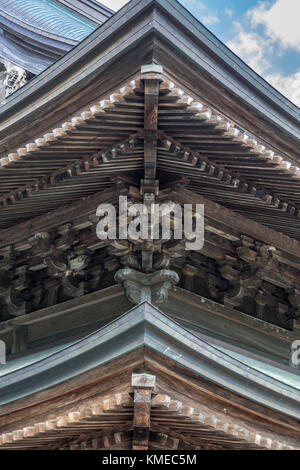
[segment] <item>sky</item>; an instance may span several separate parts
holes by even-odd
[[[300,0],[180,0],[181,3],[213,33],[252,68],[300,108]],[[126,0],[99,0],[104,4],[116,11],[128,2]]]

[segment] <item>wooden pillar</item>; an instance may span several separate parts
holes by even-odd
[[[155,385],[156,378],[157,377],[145,374],[132,374],[132,384],[134,396],[134,409],[133,432],[133,441],[132,450],[148,450],[149,443],[150,425],[152,395]]]
[[[158,129],[158,115],[159,93],[160,83],[162,80],[162,76],[163,70],[162,66],[153,64],[151,65],[146,65],[141,67],[141,78],[144,82],[144,161],[144,182],[145,186],[150,186],[150,188],[144,192],[155,192],[155,183],[157,163],[157,151]],[[151,190],[151,185],[154,188]]]
[[[159,101],[160,83],[163,79],[163,69],[161,65],[150,64],[141,67],[141,79],[144,83],[144,178],[141,182],[141,193],[144,197],[144,204],[147,208],[148,214],[151,214],[151,207],[155,202],[155,197],[159,192],[159,184],[156,179],[157,161],[158,124],[158,109]],[[142,267],[145,272],[150,272],[153,266],[153,245],[149,244],[145,244],[142,254]]]

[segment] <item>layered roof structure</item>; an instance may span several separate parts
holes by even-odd
[[[51,402],[62,386],[71,393],[80,377],[81,386],[89,384],[89,390],[103,386],[106,374],[117,372],[116,363],[122,368],[122,379],[118,386],[118,393],[110,392],[110,396],[85,396],[85,404],[75,405],[77,412],[68,412],[68,406],[56,410],[57,418],[40,422],[44,418],[33,413],[28,427],[21,429],[13,429],[14,423],[7,425],[8,431],[0,435],[0,448],[8,449],[47,448],[57,444],[62,448],[68,447],[69,435],[75,441],[71,448],[114,448],[118,443],[124,450],[134,437],[135,406],[136,400],[130,397],[130,385],[135,393],[137,381],[141,381],[137,389],[155,391],[151,404],[151,421],[148,432],[150,448],[173,444],[173,448],[198,449],[204,448],[217,449],[284,449],[295,450],[291,442],[281,441],[283,429],[287,424],[284,414],[300,418],[299,395],[299,385],[290,385],[288,374],[281,373],[281,380],[258,370],[253,363],[251,368],[181,327],[146,302],[98,331],[65,347],[28,358],[13,371],[9,364],[1,380],[1,391],[2,413],[9,409],[18,416],[18,407],[26,400],[28,406],[35,395],[35,408],[39,407],[37,401]],[[248,425],[244,426],[228,401],[229,394],[235,394],[234,408],[244,408],[253,401],[259,404],[251,410]],[[267,423],[273,416],[281,419],[277,439],[274,439],[274,428],[267,433]],[[182,387],[189,375],[193,377],[194,390],[187,399]],[[133,364],[135,369],[143,363],[149,374],[133,375],[132,382],[128,381]],[[98,435],[97,439],[88,438],[76,446],[76,440],[82,433],[84,428],[88,436],[92,431]],[[258,427],[255,422],[262,409],[262,404],[274,409],[265,416],[260,416],[261,423]],[[172,390],[166,387],[171,379],[173,383]],[[289,427],[293,428],[293,420],[289,419]],[[91,370],[97,378],[92,380]],[[214,395],[208,399],[207,392]],[[77,401],[81,392],[77,392]]]
[[[300,333],[300,230],[299,109],[250,69],[177,2],[166,0],[132,0],[53,64],[5,100],[0,108],[0,338],[7,347],[8,362],[0,366],[0,449],[299,449],[299,370],[291,358]],[[96,233],[98,205],[111,204],[118,211],[120,196],[126,196],[129,204],[204,205],[204,247],[191,252],[185,249],[185,240],[174,237],[175,214],[169,239],[99,239]],[[77,18],[72,35],[94,26],[91,10],[103,11],[92,3],[60,1],[58,7],[69,13],[62,17],[60,36],[56,24],[54,38],[63,38],[66,18]],[[50,29],[49,17],[36,17],[37,24]]]

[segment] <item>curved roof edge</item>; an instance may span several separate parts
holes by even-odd
[[[77,73],[72,82],[88,81],[91,75],[100,74],[112,61],[120,58],[131,47],[137,47],[147,37],[152,38],[153,60],[160,60],[160,53],[163,53],[171,72],[177,71],[178,74],[184,74],[184,79],[193,82],[194,88],[206,88],[214,100],[216,95],[221,105],[220,112],[229,114],[233,111],[236,116],[231,116],[239,125],[247,127],[250,121],[252,128],[249,130],[255,134],[259,132],[266,141],[271,138],[277,144],[277,150],[286,153],[293,159],[299,160],[300,110],[258,75],[223,44],[175,0],[131,0],[87,38],[35,79],[9,97],[1,108],[0,125],[5,134],[9,127],[1,125],[4,117],[14,114],[15,106],[26,114],[31,111],[24,106],[29,95],[31,102],[37,102],[46,90],[48,95],[47,116],[52,102],[51,83],[56,82],[57,96],[63,87],[63,95],[71,94],[71,86],[66,79],[73,65],[76,61]],[[125,46],[118,42],[114,50],[107,53],[106,46],[118,34],[124,36]],[[87,62],[92,52],[97,51],[100,61],[92,63],[87,72]],[[179,52],[172,61],[167,56],[174,48]],[[164,50],[158,48],[156,38],[163,41]],[[179,70],[174,62],[178,61],[179,56],[182,66]],[[142,31],[138,23],[142,21],[147,21]],[[163,59],[161,65],[166,66]]]
[[[94,23],[99,25],[102,24],[115,13],[114,11],[96,0],[56,0],[57,2],[78,13],[94,22]]]
[[[214,346],[193,335],[150,304],[146,302],[138,306],[101,329],[59,351],[52,353],[47,357],[15,371],[2,375],[0,386],[1,405],[15,401],[27,396],[58,384],[140,348],[147,348],[156,352],[164,358],[171,360],[195,374],[262,405],[297,419],[300,418],[299,390],[288,384],[247,365],[221,351]]]
[[[37,75],[90,34],[100,25],[113,15],[113,11],[107,8],[94,0],[51,0],[30,0],[24,4],[23,0],[16,0],[12,2],[5,0],[0,0],[0,29],[3,39],[0,45],[0,56],[21,67]],[[13,53],[16,46],[17,52]]]

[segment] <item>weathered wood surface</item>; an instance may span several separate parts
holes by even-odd
[[[130,449],[131,444],[133,450],[161,449],[177,450],[182,449],[226,449],[243,450],[247,449],[294,450],[296,441],[283,439],[271,430],[265,430],[260,423],[254,426],[250,423],[244,424],[239,417],[232,418],[230,411],[224,408],[222,413],[210,408],[209,399],[202,403],[192,398],[188,398],[179,391],[173,391],[171,395],[157,392],[152,400],[151,396],[156,378],[147,374],[132,375],[133,399],[127,387],[123,392],[94,396],[87,402],[79,402],[74,410],[61,415],[57,409],[55,418],[48,417],[45,421],[35,422],[24,427],[0,434],[0,449],[54,449],[71,450]],[[164,382],[158,382],[158,387],[165,386]],[[176,388],[180,387],[178,382]]]
[[[210,200],[206,197],[199,194],[196,195],[191,191],[185,188],[180,187],[170,194],[170,196],[184,204],[204,204],[206,217],[210,219],[213,219],[237,230],[240,234],[242,233],[268,244],[274,246],[287,253],[298,256],[300,246],[300,242],[281,233],[271,229],[269,229],[261,224],[255,222],[244,216],[238,215],[233,211]]]
[[[132,450],[148,450],[151,420],[152,393],[154,392],[156,377],[144,374],[133,374],[131,384],[133,388],[133,404],[134,408],[133,413],[133,437]]]
[[[99,205],[103,203],[117,203],[119,195],[122,194],[124,189],[126,194],[126,187],[122,188],[120,191],[118,187],[112,187],[105,191],[98,192],[67,205],[63,205],[54,211],[47,212],[41,216],[35,217],[27,221],[6,229],[0,231],[0,245],[1,247],[17,243],[34,235],[34,234],[49,230],[72,221],[80,219],[84,219],[86,220],[81,222],[87,227],[93,225],[92,219],[89,219],[89,215],[95,217],[96,210]],[[79,230],[82,225],[78,225]]]
[[[217,414],[225,412],[227,416],[238,420],[239,424],[247,422],[254,430],[261,426],[261,431],[274,431],[278,432],[278,436],[293,438],[299,441],[299,420],[284,416],[276,410],[271,410],[251,401],[247,398],[234,394],[230,391],[219,386],[203,377],[199,380],[199,377],[192,371],[183,370],[181,366],[177,364],[171,359],[166,359],[162,361],[160,355],[153,351],[148,351],[146,363],[148,372],[154,374],[160,378],[161,393],[168,395],[170,388],[177,391],[179,395],[173,394],[172,398],[184,401],[186,405],[193,407],[193,399],[197,403],[205,404],[208,408],[212,407]],[[180,398],[183,394],[185,399]]]
[[[156,173],[162,185],[178,175],[188,178],[188,188],[268,226],[296,238],[300,237],[299,203],[297,193],[300,182],[299,168],[292,165],[285,155],[280,155],[242,130],[230,120],[188,94],[176,84],[159,74],[160,78],[145,79],[146,95],[142,80],[132,80],[99,102],[55,128],[42,135],[1,159],[0,181],[3,187],[0,226],[5,227],[83,197],[100,189],[109,189],[112,184],[110,177],[121,172],[132,173],[138,185],[140,180],[135,174],[146,165],[145,184],[153,187],[152,192],[157,192]],[[160,91],[157,86],[161,80]]]
[[[19,421],[25,416],[35,419],[52,406],[73,407],[80,391],[80,399],[90,397],[97,391],[111,390],[109,384],[123,383],[122,379],[145,364],[146,371],[165,380],[169,384],[165,390],[168,395],[169,386],[176,384],[190,399],[195,393],[195,400],[199,402],[200,398],[208,405],[208,396],[221,411],[224,407],[236,415],[241,414],[256,425],[257,421],[267,421],[266,428],[284,430],[283,434],[296,437],[295,431],[299,432],[299,406],[297,389],[267,375],[240,362],[189,332],[148,304],[144,304],[132,310],[126,315],[113,322],[101,330],[52,355],[51,360],[52,375],[48,375],[49,363],[47,358],[26,368],[26,378],[21,369],[1,377],[1,399],[3,403],[10,402],[1,406],[1,422],[8,432],[13,422]],[[22,376],[22,398],[17,386]],[[89,369],[91,350],[93,358],[93,370]],[[177,346],[174,352],[173,337],[177,338]],[[124,336],[126,331],[127,344],[122,343]],[[153,328],[155,332],[155,341],[153,341]],[[78,361],[80,353],[82,361]],[[51,377],[55,377],[55,385]],[[17,394],[18,399],[12,400]]]
[[[2,244],[0,270],[3,308],[1,314],[2,320],[19,316],[66,301],[112,285],[115,281],[115,274],[120,268],[146,272],[168,268],[183,273],[182,282],[189,280],[185,287],[196,293],[227,306],[235,307],[246,313],[291,330],[300,310],[300,299],[298,291],[300,262],[298,255],[299,242],[247,219],[188,189],[180,183],[171,184],[171,189],[161,190],[157,198],[159,203],[172,201],[183,204],[205,204],[205,242],[203,248],[192,254],[185,250],[184,241],[174,244],[171,239],[158,244],[154,242],[142,245],[137,241],[98,240],[96,233],[98,219],[95,215],[96,209],[100,203],[113,203],[118,212],[118,195],[128,196],[131,202],[141,202],[142,196],[136,187],[129,186],[131,179],[120,177],[111,182],[113,187],[82,200],[25,222],[15,227],[0,231],[0,239]],[[150,252],[152,264],[144,257],[144,250]],[[177,219],[172,217],[172,230]],[[192,270],[193,276],[185,275]],[[156,260],[153,265],[154,254]]]
[[[223,112],[240,120],[241,125],[249,124],[253,127],[253,131],[275,140],[278,146],[285,146],[294,156],[297,144],[295,137],[297,130],[297,109],[277,93],[227,49],[181,7],[166,0],[144,0],[131,2],[111,19],[106,22],[101,29],[89,37],[75,50],[70,52],[65,60],[55,64],[25,90],[12,98],[3,110],[8,118],[29,96],[34,97],[26,111],[27,116],[31,116],[34,108],[40,108],[39,117],[45,119],[48,113],[53,110],[63,95],[70,99],[70,88],[73,88],[73,97],[82,87],[82,82],[89,83],[97,76],[102,78],[107,70],[107,65],[111,66],[115,60],[119,68],[121,63],[123,78],[130,67],[137,67],[153,61],[161,61],[175,76],[179,76],[197,93],[201,95],[204,89],[212,102],[217,100]],[[73,63],[80,66],[72,80],[68,80],[72,72],[69,65]],[[148,62],[145,59],[146,37],[147,33],[151,41],[151,46],[147,44]],[[47,92],[49,99],[46,107],[43,97]],[[135,40],[134,54],[130,54],[130,48]],[[174,55],[174,46],[182,52]],[[146,21],[141,23],[148,7]],[[18,121],[25,117],[20,112]],[[91,51],[99,51],[96,55],[90,54]],[[251,118],[255,112],[256,119]],[[159,41],[157,34],[163,39]],[[56,90],[51,89],[52,83]],[[114,41],[114,48],[110,47]],[[12,122],[6,124],[13,126]],[[98,84],[92,88],[98,88]]]
[[[144,107],[144,180],[155,180],[157,164],[157,150],[158,128],[158,111],[160,87],[160,83],[162,80],[162,67],[153,65],[155,66],[148,66],[142,67],[141,75],[144,83],[144,100],[145,98]]]
[[[230,54],[226,69],[221,65],[226,52],[179,7],[166,0],[132,2],[67,57],[63,64],[57,64],[23,91],[15,94],[4,108],[0,124],[2,152],[0,179],[3,188],[0,227],[9,227],[0,232],[0,241],[6,249],[1,253],[1,267],[7,270],[7,278],[1,277],[1,293],[5,318],[22,315],[28,310],[41,308],[43,298],[47,306],[58,303],[58,293],[75,298],[98,287],[103,265],[109,284],[119,263],[138,263],[138,257],[132,256],[133,247],[100,245],[88,232],[94,229],[95,221],[90,213],[101,201],[113,202],[119,193],[127,194],[126,184],[116,190],[111,174],[130,173],[132,184],[138,186],[144,168],[146,188],[156,176],[172,190],[157,194],[160,201],[171,198],[187,204],[205,203],[207,222],[204,250],[191,256],[183,255],[181,246],[164,246],[162,252],[185,277],[181,280],[187,289],[206,294],[211,299],[265,320],[291,328],[300,308],[299,284],[300,182],[299,168],[294,163],[300,160],[296,139],[299,132],[296,109],[264,84]],[[257,418],[266,435],[229,427],[211,413],[201,412],[202,425],[208,424],[217,431],[217,441],[229,446],[237,445],[235,435],[253,445],[271,448],[274,444],[269,429],[295,440],[296,428],[294,420],[202,380],[200,386],[192,372],[188,379],[170,359],[162,364],[147,351],[146,357],[140,352],[134,358],[128,354],[125,369],[120,361],[101,369],[109,378],[103,387],[143,364],[160,373],[174,385],[174,379],[184,389],[190,388],[224,406],[229,406],[236,419],[240,412],[246,421],[253,424]],[[83,376],[88,382],[82,393],[82,377],[20,401],[1,409],[10,435],[3,438],[6,444],[23,437],[35,438],[34,411],[50,409],[54,402],[67,407],[64,394],[76,403],[76,393],[81,389],[81,399],[99,386],[100,379],[88,373]],[[158,90],[158,81],[142,83],[136,73],[140,65],[152,62],[153,57],[165,66],[166,74]],[[184,435],[194,429],[191,445],[209,445],[205,434],[183,422],[169,434],[174,446],[186,441]],[[13,351],[21,350],[28,341],[28,330],[17,323],[13,328]],[[27,288],[35,274],[44,269],[49,277],[34,289]],[[101,270],[97,271],[87,262],[91,253],[100,255]],[[115,446],[117,439],[113,431],[96,445]],[[13,427],[16,415],[4,415],[9,410],[15,410],[24,426],[18,431]],[[148,421],[141,447],[146,447],[152,440]],[[188,421],[195,415],[190,402],[182,416]],[[55,429],[57,415],[46,419],[49,432]],[[26,423],[26,406],[30,407],[31,427]],[[240,126],[262,137],[261,141],[243,131]],[[156,432],[166,436],[166,429],[161,422]],[[185,176],[185,187],[171,182]],[[88,284],[80,277],[87,264]],[[45,232],[32,241],[29,236],[41,231],[42,225]],[[69,410],[77,426],[78,410]],[[174,55],[174,46],[180,45],[181,53]],[[143,407],[137,406],[136,415],[142,415]],[[130,194],[136,196],[137,188],[131,188]],[[168,398],[159,403],[167,408]],[[76,72],[69,65],[76,60]],[[153,268],[148,261],[141,266]],[[135,446],[141,444],[135,434]],[[71,226],[64,226],[67,218]],[[41,259],[41,251],[48,255]],[[285,333],[277,331],[275,337]]]

